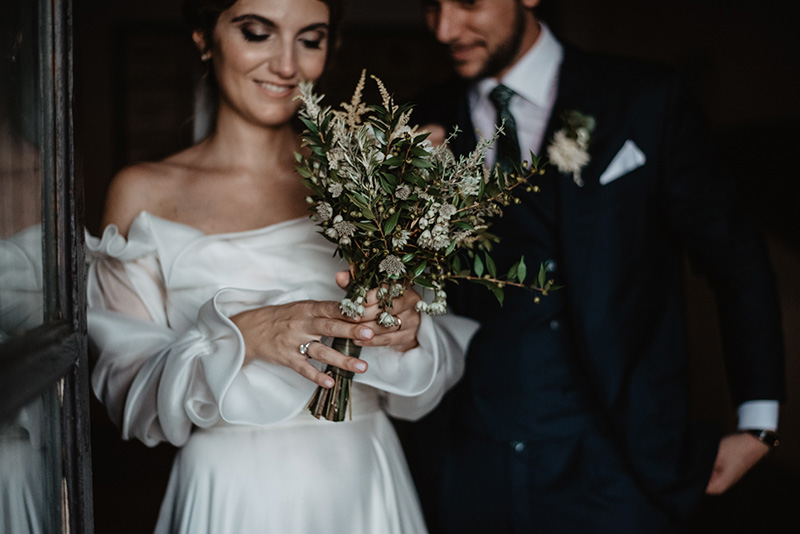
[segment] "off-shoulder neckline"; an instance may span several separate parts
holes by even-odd
[[[131,230],[145,219],[148,218],[176,227],[178,227],[202,237],[221,238],[236,236],[242,236],[255,235],[300,223],[306,221],[311,222],[309,216],[302,216],[277,222],[258,228],[248,230],[214,233],[208,233],[191,225],[159,216],[152,213],[146,210],[142,210],[136,217],[131,225]],[[128,236],[131,233],[129,229]]]

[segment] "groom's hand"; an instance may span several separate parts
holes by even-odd
[[[438,124],[430,123],[420,127],[420,131],[427,132],[431,132],[427,139],[435,148],[441,145],[446,141],[447,133],[444,127]]]
[[[705,492],[710,495],[719,495],[726,491],[742,478],[741,477],[769,453],[769,446],[750,434],[744,433],[738,433],[726,436],[721,440],[712,473]]]

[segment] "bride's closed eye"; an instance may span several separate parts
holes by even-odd
[[[268,38],[273,34],[264,27],[258,27],[255,25],[244,25],[240,27],[240,30],[244,39],[250,42],[262,42],[268,39]]]
[[[311,49],[320,49],[323,47],[323,43],[327,40],[327,33],[320,31],[316,31],[312,32],[308,32],[300,35],[298,39],[306,48]]]

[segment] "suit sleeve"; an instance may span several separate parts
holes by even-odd
[[[770,399],[781,400],[784,396],[784,347],[776,283],[763,238],[748,214],[745,205],[737,194],[734,182],[717,159],[699,114],[678,80],[672,80],[666,99],[663,142],[664,172],[660,177],[662,206],[669,229],[687,251],[692,268],[707,279],[715,295],[731,392],[736,403],[752,400]]]

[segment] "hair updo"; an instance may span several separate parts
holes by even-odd
[[[182,7],[183,18],[192,31],[198,31],[204,36],[206,43],[210,44],[214,29],[221,13],[233,6],[237,0],[184,0]],[[329,44],[328,55],[335,49],[338,39],[338,27],[341,16],[341,0],[319,0],[329,7],[329,33],[328,40]]]
[[[211,47],[215,27],[221,14],[235,4],[239,0],[184,0],[182,6],[182,14],[185,22],[192,32],[198,31],[203,37],[206,47]],[[193,119],[193,140],[198,141],[206,136],[211,130],[216,116],[219,94],[219,87],[212,68],[207,62],[195,96],[195,111]],[[339,24],[342,12],[342,0],[318,0],[328,6],[329,12],[328,35],[328,44],[326,62],[326,70],[330,70],[332,61],[339,44],[338,35]],[[300,128],[300,123],[296,119],[296,128]]]

